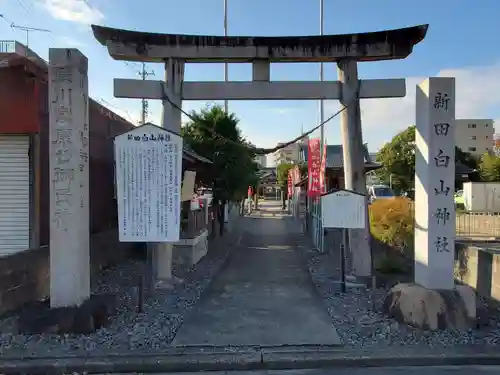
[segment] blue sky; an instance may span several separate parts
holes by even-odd
[[[413,1],[391,0],[324,0],[325,34],[373,31],[429,23],[430,27],[426,38],[407,59],[387,62],[361,63],[359,67],[360,78],[407,78],[407,97],[399,99],[377,99],[363,100],[361,105],[364,137],[371,151],[375,151],[398,131],[414,122],[415,85],[428,76],[455,76],[457,84],[457,118],[491,118],[500,120],[500,21],[500,2],[496,0],[425,0]],[[89,84],[91,96],[126,117],[135,120],[139,118],[140,104],[138,100],[113,98],[112,81],[114,77],[136,78],[140,65],[115,61],[110,58],[105,49],[94,40],[88,23],[96,23],[119,28],[169,33],[206,34],[223,35],[223,0],[0,0],[0,12],[6,20],[0,20],[0,34],[2,39],[16,39],[25,44],[26,34],[12,29],[9,23],[32,27],[50,29],[50,33],[30,32],[30,47],[46,59],[50,47],[76,47],[89,57]],[[313,35],[319,33],[319,0],[229,0],[228,25],[229,35],[275,36],[280,35]],[[274,146],[277,142],[290,140],[319,122],[318,103],[313,101],[259,101],[255,102],[230,102],[229,107],[240,119],[241,128],[249,140],[262,147]],[[316,80],[319,76],[319,64],[275,64],[271,72],[273,80]],[[188,65],[185,80],[223,81],[223,66],[219,64]],[[251,80],[251,66],[247,64],[230,65],[229,76],[230,80]],[[339,121],[334,119],[325,127],[329,144],[340,144]],[[150,120],[158,123],[161,113],[159,102],[150,102],[151,110]],[[337,80],[335,64],[325,64],[325,80]],[[157,79],[163,77],[163,66],[149,64],[148,69],[154,71]],[[196,109],[207,104],[202,102],[184,102],[184,109]],[[337,102],[326,102],[326,116],[337,110]]]

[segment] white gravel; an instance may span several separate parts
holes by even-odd
[[[175,276],[183,280],[183,283],[175,285],[174,289],[158,291],[155,296],[145,301],[143,313],[137,313],[137,287],[139,276],[145,272],[145,263],[134,260],[105,271],[100,276],[93,293],[114,293],[117,297],[117,315],[112,318],[109,326],[101,329],[90,335],[20,335],[15,333],[16,316],[0,321],[0,350],[3,358],[13,356],[45,356],[84,355],[100,355],[110,353],[144,352],[146,353],[159,352],[168,348],[189,309],[197,302],[202,292],[210,283],[213,277],[223,264],[227,256],[227,246],[223,246],[208,254],[194,267],[188,269],[174,268],[173,272]]]
[[[466,331],[447,330],[436,332],[430,332],[422,331],[398,322],[383,315],[380,311],[387,289],[376,289],[372,303],[372,289],[348,289],[346,294],[342,294],[340,288],[340,270],[337,266],[339,258],[328,253],[322,254],[314,250],[304,250],[304,257],[309,269],[313,282],[324,301],[334,324],[344,344],[348,346],[362,347],[375,345],[380,346],[406,345],[411,346],[439,347],[440,348],[458,345],[500,345],[500,315],[499,311],[490,318],[490,325],[480,329],[473,329]]]

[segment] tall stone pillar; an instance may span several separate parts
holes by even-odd
[[[165,77],[167,94],[169,98],[175,105],[173,105],[167,100],[163,100],[162,127],[176,133],[180,133],[182,113],[177,107],[182,108],[182,84],[184,76],[185,61],[170,59],[165,64],[166,73]],[[162,281],[168,281],[172,280],[172,258],[173,244],[166,243],[156,245],[157,254],[155,258],[157,263],[156,267],[158,279]]]
[[[454,289],[454,242],[456,231],[454,200],[455,172],[455,78],[429,78],[417,86],[416,97],[416,135],[415,212],[415,282],[429,289]]]
[[[362,134],[361,117],[359,103],[354,100],[356,96],[359,86],[357,63],[355,60],[345,60],[337,62],[338,67],[339,79],[342,84],[342,91],[340,101],[341,105],[347,108],[340,113],[344,169],[345,189],[355,191],[366,195],[366,180],[364,172],[365,163],[364,158],[364,147]],[[369,227],[362,229],[351,229],[349,232],[349,238],[350,252],[352,255],[352,265],[354,273],[357,277],[364,278],[371,276],[371,254],[369,236],[370,238]]]
[[[49,49],[49,134],[50,204],[50,299],[51,307],[63,307],[78,306],[90,296],[90,268],[89,191],[89,130],[87,58],[77,49]]]

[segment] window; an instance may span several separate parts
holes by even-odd
[[[472,140],[476,140],[478,138],[475,136],[471,136],[471,137]]]
[[[476,128],[476,124],[468,124],[468,128]]]
[[[488,127],[488,124],[485,124],[485,127]]]
[[[489,139],[488,135],[487,137],[486,135],[486,139]]]
[[[379,188],[378,187],[374,188],[374,195],[377,197],[393,197],[394,195],[392,191],[393,190],[388,187],[383,187]]]
[[[469,151],[473,152],[476,151],[476,147],[469,147],[468,150]]]

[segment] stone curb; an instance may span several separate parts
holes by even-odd
[[[500,365],[500,354],[493,353],[489,354],[451,355],[442,354],[417,356],[405,355],[390,356],[386,355],[349,355],[349,350],[340,350],[333,351],[261,351],[257,350],[240,353],[222,353],[171,355],[144,355],[140,356],[116,355],[105,357],[86,357],[46,358],[0,359],[0,374],[35,374],[102,373],[162,373],[175,372],[263,370],[279,370],[327,368],[378,367],[429,366],[476,365]]]

